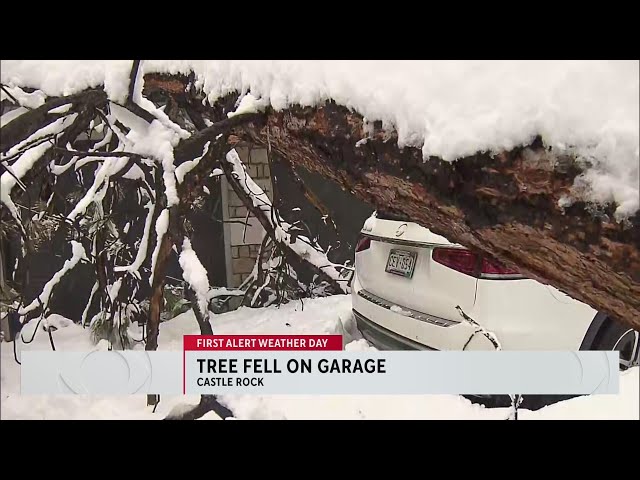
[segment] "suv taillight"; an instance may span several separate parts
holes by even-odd
[[[370,238],[365,236],[361,236],[358,241],[355,248],[355,252],[360,252],[365,250],[369,248],[371,243],[371,239]]]
[[[481,278],[495,278],[499,279],[514,278],[523,278],[523,277],[518,270],[512,269],[504,265],[496,260],[483,257],[482,261]]]
[[[460,272],[468,275],[475,276],[478,270],[478,256],[474,253],[466,249],[448,248],[435,248],[432,255],[432,259],[436,262]]]
[[[457,248],[434,248],[432,255],[432,259],[436,262],[460,272],[477,278],[488,279],[509,279],[524,278],[518,271],[507,267],[496,260],[479,255],[469,250]]]

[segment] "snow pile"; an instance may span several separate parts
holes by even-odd
[[[240,419],[504,419],[510,414],[508,408],[486,409],[456,395],[227,395],[220,400]],[[20,367],[13,359],[12,343],[0,343],[0,416],[4,419],[162,419],[170,413],[177,414],[198,403],[199,396],[162,396],[155,414],[146,405],[146,395],[123,396],[20,396]],[[212,325],[216,334],[343,334],[346,351],[365,351],[373,349],[357,332],[351,312],[351,298],[344,294],[260,309],[243,307],[233,312],[212,316]],[[640,369],[636,367],[620,375],[620,394],[580,397],[558,403],[534,412],[520,410],[519,419],[639,419]],[[105,347],[91,344],[88,330],[52,315],[48,321],[59,329],[52,333],[57,350],[90,351]],[[160,328],[159,345],[160,350],[182,350],[182,335],[199,333],[193,312],[189,311],[163,323]],[[32,343],[26,344],[19,341],[17,347],[19,359],[23,349],[50,350],[48,336],[40,327]],[[33,321],[24,326],[23,337],[30,340],[38,323]],[[141,338],[139,327],[129,326],[131,336]],[[219,419],[212,411],[202,419]],[[137,350],[145,347],[141,344],[135,344]]]
[[[519,418],[526,419],[560,420],[564,419],[583,420],[607,420],[640,419],[640,367],[635,367],[624,372],[620,372],[620,390],[618,395],[598,395],[578,397],[551,405],[537,411],[530,411],[520,410]]]
[[[538,134],[557,152],[572,152],[594,164],[581,181],[592,199],[599,202],[614,200],[620,204],[618,215],[625,216],[639,209],[639,63],[635,61],[341,61],[248,60],[184,61],[154,60],[141,63],[145,72],[196,73],[196,86],[203,89],[210,103],[233,90],[252,94],[241,99],[239,111],[256,111],[269,104],[279,110],[296,103],[310,107],[330,99],[358,111],[368,120],[382,120],[385,126],[397,128],[400,144],[422,147],[425,157],[432,154],[449,161],[481,151],[497,152],[528,143]],[[102,84],[112,100],[122,102],[127,94],[131,61],[33,61],[3,60],[0,78],[5,85],[37,88],[48,95],[65,95]]]

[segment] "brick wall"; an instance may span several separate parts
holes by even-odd
[[[223,213],[225,220],[244,222],[248,223],[247,227],[240,223],[227,223],[225,230],[225,242],[227,246],[227,253],[229,260],[227,261],[228,271],[227,278],[229,287],[237,287],[248,277],[253,268],[261,242],[265,233],[258,221],[251,215],[247,219],[247,209],[228,183],[224,182],[226,193],[223,197]],[[271,200],[273,191],[267,153],[267,149],[245,146],[237,146],[236,151],[245,165],[248,173],[251,177],[265,192]]]

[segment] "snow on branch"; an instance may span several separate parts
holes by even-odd
[[[45,103],[46,95],[40,90],[36,90],[30,93],[24,91],[18,86],[13,87],[2,85],[0,97],[0,101],[7,99],[20,106],[29,109],[34,109],[40,107]]]
[[[88,313],[93,301],[93,299],[99,287],[99,283],[100,282],[96,281],[93,286],[90,293],[88,300],[82,313],[81,318],[80,324],[84,327],[86,325],[87,321],[87,317]]]
[[[76,205],[72,211],[66,217],[73,222],[79,215],[83,215],[90,204],[100,199],[99,191],[101,187],[108,188],[109,177],[117,172],[127,164],[127,158],[115,157],[106,157],[103,164],[99,168],[95,174],[94,181],[84,196]]]
[[[134,60],[132,66],[129,81],[129,91],[125,107],[137,115],[143,117],[149,124],[157,120],[165,127],[173,131],[182,139],[189,138],[191,134],[172,121],[164,112],[162,108],[157,108],[152,102],[143,96],[144,76],[144,70],[145,62],[141,60]]]
[[[180,141],[180,136],[173,130],[164,126],[160,121],[154,120],[150,125],[142,125],[138,122],[136,123],[121,117],[123,120],[131,122],[128,125],[131,129],[126,137],[127,149],[145,158],[157,159],[162,167],[162,174],[165,191],[167,198],[167,206],[171,207],[179,204],[179,197],[177,191],[174,161],[174,148]],[[118,115],[122,115],[121,111]]]
[[[0,200],[9,210],[17,221],[20,217],[18,211],[11,197],[12,188],[17,184],[18,180],[22,179],[43,155],[53,146],[53,142],[44,142],[23,151],[14,162],[10,164],[11,172],[5,171],[0,177]],[[37,131],[22,142],[10,149],[0,158],[3,160],[14,156],[21,151],[26,145],[39,139],[45,136],[58,134],[74,121],[77,115],[75,113],[66,117],[59,119],[52,123]]]
[[[72,251],[72,256],[70,259],[66,260],[62,267],[45,285],[41,293],[27,306],[19,309],[18,313],[21,315],[25,315],[34,310],[41,304],[43,312],[46,310],[51,294],[55,286],[59,283],[63,276],[73,269],[82,260],[88,260],[84,248],[81,243],[75,241],[71,241]]]
[[[4,127],[14,120],[21,116],[23,114],[29,111],[26,107],[18,107],[8,112],[3,114],[0,118],[0,128]]]
[[[67,116],[63,117],[41,128],[24,140],[18,143],[12,147],[1,157],[3,160],[12,158],[18,154],[23,153],[31,146],[35,144],[38,140],[45,138],[52,138],[73,122],[78,115],[74,113]]]
[[[196,253],[192,248],[190,240],[185,237],[182,244],[179,259],[179,263],[182,269],[184,279],[195,293],[197,300],[200,313],[204,316],[204,320],[208,320],[208,305],[210,286],[207,271],[200,261]]]
[[[148,247],[152,222],[155,211],[155,204],[152,202],[148,202],[145,207],[148,211],[146,218],[142,238],[133,263],[127,266],[118,266],[114,268],[115,272],[125,271],[139,277],[139,270],[147,257]]]
[[[151,265],[151,271],[149,281],[150,285],[153,286],[157,260],[159,255],[164,235],[167,233],[169,226],[169,209],[164,209],[160,214],[156,222],[155,228],[156,232],[156,244],[154,250],[152,254]]]
[[[208,140],[203,149],[202,155],[191,160],[186,161],[176,167],[175,172],[176,178],[179,184],[183,182],[185,175],[195,168],[201,160],[206,154],[211,142]]]

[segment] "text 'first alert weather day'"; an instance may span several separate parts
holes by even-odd
[[[239,337],[235,338],[196,338],[196,349],[300,349],[323,349],[327,347],[328,343],[328,338],[305,338],[301,337],[291,338],[258,338]]]

